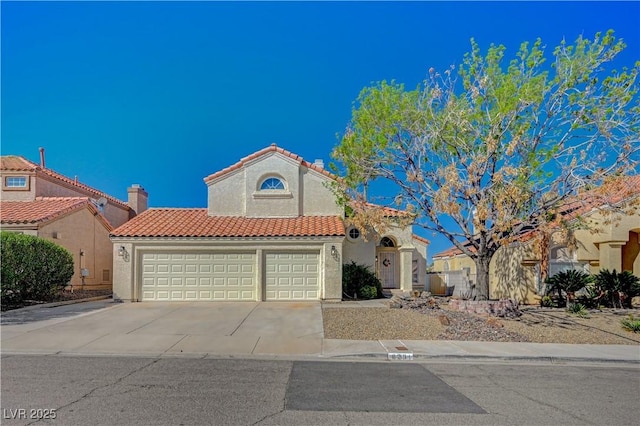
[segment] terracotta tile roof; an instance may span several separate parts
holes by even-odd
[[[342,219],[337,216],[309,216],[286,218],[250,218],[231,216],[208,216],[208,209],[200,208],[195,209],[163,208],[161,209],[149,209],[113,231],[111,235],[117,237],[296,237],[319,236],[345,236],[345,229]]]
[[[22,171],[31,172],[35,171],[38,166],[34,163],[27,160],[22,157],[18,156],[8,155],[10,156],[2,156],[0,163],[0,170],[13,171]]]
[[[43,168],[39,165],[23,157],[19,156],[10,155],[1,157],[0,170],[4,171],[39,172],[77,188],[85,191],[91,194],[96,198],[104,197],[113,203],[129,210],[130,208],[126,203],[116,198],[94,188],[58,173],[48,168]]]
[[[413,234],[412,238],[423,243],[427,245],[430,244],[430,241],[427,239],[423,237],[419,236],[415,234]]]
[[[100,213],[88,197],[38,197],[32,201],[0,201],[0,223],[7,225],[35,225],[52,221],[64,215],[87,207],[105,226],[110,232],[113,228],[109,223]]]
[[[333,179],[338,179],[338,177],[323,168],[306,161],[301,157],[291,152],[279,147],[275,144],[271,144],[270,146],[263,149],[243,158],[236,163],[204,178],[205,183],[207,183],[231,172],[242,168],[246,163],[265,155],[275,152],[279,153],[293,159],[306,168],[311,169]]]

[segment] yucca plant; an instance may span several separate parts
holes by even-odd
[[[594,282],[595,290],[603,295],[603,299],[610,303],[610,307],[631,308],[631,298],[640,294],[640,278],[627,271],[619,273],[614,270],[610,272],[606,269],[602,269],[594,278]]]
[[[588,312],[583,304],[579,303],[573,303],[568,306],[566,310],[570,313],[578,316],[583,318],[587,318],[588,316]]]

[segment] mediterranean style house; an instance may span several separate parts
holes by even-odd
[[[625,177],[625,184],[630,190],[623,200],[615,194],[609,194],[609,205],[626,204],[633,207],[622,211],[610,210],[608,205],[592,205],[587,202],[580,213],[590,224],[589,229],[577,229],[572,232],[571,239],[567,242],[566,233],[560,230],[551,234],[546,245],[548,252],[548,276],[567,269],[579,269],[589,273],[596,274],[602,269],[631,272],[640,277],[640,210],[637,203],[640,192],[640,175]],[[545,293],[545,287],[541,275],[542,260],[540,255],[541,245],[537,243],[536,231],[529,231],[516,241],[499,249],[494,256],[490,264],[490,298],[495,299],[512,298],[523,304],[537,304]],[[458,249],[454,247],[433,255],[433,270],[438,272],[430,276],[430,288],[434,294],[444,294],[447,288],[461,286],[463,294],[473,282],[476,269],[475,263]],[[454,291],[454,295],[461,295],[459,291]]]
[[[392,228],[389,232],[366,241],[358,228],[345,227],[344,209],[337,204],[329,185],[336,177],[325,170],[321,160],[310,163],[298,156],[273,144],[204,179],[208,193],[208,208],[152,208],[112,231],[114,274],[114,298],[126,301],[230,300],[235,301],[308,300],[340,300],[342,296],[342,265],[351,262],[367,265],[379,275],[385,288],[409,290],[415,285],[424,288],[426,268],[426,240],[413,235],[411,228]]]
[[[128,189],[129,202],[125,203],[103,192],[79,182],[77,178],[71,179],[45,167],[44,151],[42,148],[40,165],[23,157],[10,155],[1,157],[0,174],[2,189],[0,205],[0,230],[21,233],[37,236],[51,241],[67,249],[73,255],[75,271],[70,283],[71,287],[81,287],[85,289],[111,289],[113,281],[113,245],[109,238],[109,233],[114,229],[146,209],[148,194],[137,184]]]

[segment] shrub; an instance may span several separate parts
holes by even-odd
[[[540,306],[543,307],[555,307],[555,305],[551,297],[547,295],[546,295],[542,297],[540,301]]]
[[[628,271],[618,273],[615,269],[611,272],[606,269],[602,269],[594,278],[594,284],[591,291],[598,294],[599,299],[610,307],[631,308],[631,298],[640,294],[640,279]]]
[[[5,232],[0,233],[1,279],[0,285],[2,300],[2,306],[19,305],[28,300],[46,300],[66,286],[74,273],[74,264],[72,255],[65,249],[49,241],[34,236]]]
[[[588,312],[585,308],[585,306],[580,303],[572,303],[566,309],[569,313],[577,315],[584,318],[588,317]]]
[[[361,287],[358,293],[358,297],[364,299],[372,299],[377,298],[378,294],[376,287],[370,286],[365,286]]]
[[[366,266],[357,264],[353,261],[349,264],[343,264],[342,286],[344,295],[349,298],[356,296],[364,299],[379,298],[383,297],[382,292],[382,286],[380,280]]]
[[[628,319],[622,319],[621,322],[622,327],[627,330],[636,333],[640,333],[640,320],[638,319],[634,319],[633,315],[631,314],[630,314]]]
[[[563,297],[563,293],[573,293],[585,287],[592,281],[592,277],[584,271],[574,270],[568,270],[566,271],[562,271],[550,277],[545,281],[547,285],[547,295],[553,294],[555,292],[557,294],[559,306],[565,306],[565,301]]]

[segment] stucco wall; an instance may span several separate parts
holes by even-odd
[[[85,268],[89,270],[90,275],[85,278],[85,285],[87,289],[98,288],[111,288],[113,268],[111,255],[112,251],[112,244],[109,238],[109,232],[100,221],[96,219],[88,209],[82,209],[62,217],[56,221],[43,225],[38,232],[38,236],[51,241],[69,250],[74,259],[74,274],[70,283],[75,287],[79,287],[82,283],[80,269]],[[103,279],[103,270],[108,270],[108,279]],[[80,256],[80,251],[84,252],[84,256]]]
[[[30,175],[29,173],[21,172],[0,172],[0,182],[2,186],[2,195],[1,199],[5,201],[31,201],[35,199],[36,195],[35,185],[36,181],[35,175]],[[11,188],[5,187],[5,177],[13,176],[20,177],[24,176],[29,178],[28,187],[24,189],[20,188]]]
[[[245,185],[244,170],[238,170],[230,173],[224,176],[224,179],[215,181],[208,183],[208,214],[211,216],[245,216]]]

